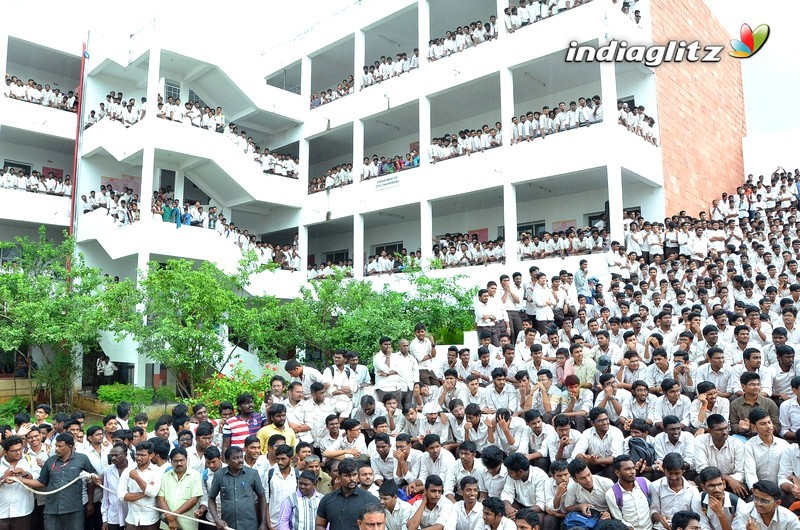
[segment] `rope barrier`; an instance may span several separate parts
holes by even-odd
[[[18,483],[25,489],[34,494],[46,496],[53,495],[66,489],[80,480],[91,480],[98,477],[83,470],[76,478],[56,489],[48,491],[41,491],[31,488],[25,484],[16,477],[11,477],[11,480]],[[170,515],[214,527],[217,525],[213,522],[161,509],[154,506],[149,508],[164,514]],[[117,492],[110,489],[101,484],[94,483],[95,485],[116,496]],[[227,526],[225,526],[226,530],[236,530]]]

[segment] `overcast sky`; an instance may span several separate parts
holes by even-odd
[[[220,35],[220,47],[231,46],[233,52],[240,46],[252,47],[256,52],[269,49],[268,41],[281,42],[288,40],[296,30],[325,19],[357,0],[328,0],[312,3],[283,0],[269,0],[260,3],[238,0],[209,3],[201,2],[193,3],[191,12],[182,5],[146,0],[134,3],[110,3],[99,0],[84,0],[71,10],[62,2],[43,0],[32,5],[30,0],[0,0],[0,10],[4,15],[4,24],[9,27],[30,28],[31,40],[37,41],[33,33],[59,35],[80,42],[84,40],[88,29],[103,28],[124,34],[134,32],[165,9],[178,11],[169,16],[178,31],[192,31],[179,29],[194,25],[203,38],[209,37],[208,28],[224,28]],[[741,24],[747,22],[753,27],[766,23],[772,28],[769,41],[756,56],[742,61],[746,112],[749,135],[798,127],[794,118],[793,106],[800,86],[800,59],[794,49],[795,24],[800,18],[800,3],[793,0],[705,0],[733,38],[738,38]],[[725,56],[723,60],[734,60]]]

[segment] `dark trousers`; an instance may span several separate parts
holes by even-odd
[[[550,463],[550,458],[546,457],[542,457],[531,461],[531,464],[535,467],[537,467],[542,470],[546,473],[549,473]]]
[[[420,369],[419,372],[420,383],[430,386],[440,386],[440,382],[433,371],[428,369]]]
[[[84,510],[83,509],[66,514],[44,514],[44,530],[78,530],[84,527]]]
[[[32,515],[30,513],[29,515],[5,519],[0,520],[0,530],[31,530],[32,527],[31,524]]]
[[[94,503],[94,511],[92,515],[84,517],[84,530],[102,530],[102,525],[101,502],[99,501]]]
[[[500,335],[506,333],[508,326],[507,322],[503,320],[496,322],[494,326],[490,329],[492,336],[492,344],[497,347],[501,346],[499,340]],[[515,337],[512,340],[512,345],[515,338]]]
[[[541,530],[558,530],[561,528],[564,518],[558,517],[548,514],[543,516]]]
[[[34,505],[34,509],[31,515],[31,528],[36,529],[40,529],[44,527],[44,511],[45,505]]]
[[[410,404],[413,396],[413,393],[410,391],[386,391],[375,389],[376,396],[378,401],[382,403],[383,399],[386,394],[391,394],[395,396],[399,407],[402,407],[403,405]]]
[[[536,328],[540,335],[546,335],[548,326],[554,323],[554,321],[550,320],[537,320],[536,323]]]
[[[518,311],[508,311],[509,322],[511,329],[511,343],[514,345],[518,334],[522,331],[522,320],[523,314]]]

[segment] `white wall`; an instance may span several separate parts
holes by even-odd
[[[76,62],[78,68],[73,75],[67,76],[48,71],[38,69],[25,64],[13,60],[22,58],[12,58],[7,61],[6,71],[10,75],[14,75],[23,80],[23,84],[27,84],[28,79],[33,79],[44,87],[46,84],[50,84],[52,89],[58,88],[61,92],[65,94],[69,91],[75,91],[79,81],[79,62]]]
[[[656,96],[655,75],[648,72],[646,73],[639,70],[634,70],[617,75],[617,87],[618,99],[627,98],[633,96],[637,106],[641,105],[645,107],[645,114],[654,118],[656,125],[656,136],[658,136],[657,131],[659,121],[657,111]],[[606,102],[606,112],[613,112],[616,108],[616,102]]]
[[[540,112],[545,104],[552,109],[557,107],[559,102],[564,101],[569,107],[569,102],[573,100],[577,102],[579,97],[585,97],[590,98],[594,95],[601,94],[599,76],[599,71],[597,81],[574,87],[553,87],[557,91],[552,92],[548,89],[543,87],[535,89],[535,83],[526,76],[521,78],[530,81],[530,85],[523,90],[515,89],[515,95],[514,116],[525,114],[529,111]]]
[[[441,137],[448,133],[452,134],[464,129],[478,129],[487,123],[492,129],[496,122],[501,120],[499,99],[493,103],[492,110],[478,114],[460,118],[453,119],[444,124],[431,122],[431,137]],[[436,104],[434,100],[431,104],[431,108]]]
[[[85,258],[87,265],[99,268],[104,274],[108,274],[111,277],[117,276],[124,278],[136,279],[136,269],[137,259],[135,255],[122,258],[116,260],[112,260],[99,244],[95,240],[77,244],[77,249]]]
[[[15,241],[16,237],[27,237],[32,241],[38,241],[39,237],[38,231],[40,226],[33,224],[17,224],[11,225],[6,223],[0,222],[0,241],[5,242],[11,242]],[[62,242],[64,238],[63,228],[48,226],[46,228],[46,237],[58,243]]]
[[[104,74],[99,74],[88,79],[85,85],[85,102],[86,116],[88,116],[91,110],[99,110],[99,104],[106,101],[106,97],[112,90],[118,93],[121,91],[126,101],[133,97],[139,106],[141,102],[141,97],[146,97],[146,87],[142,86],[137,86],[137,83],[129,80],[111,76]],[[146,82],[146,70],[142,77],[142,83]]]
[[[383,156],[389,158],[397,155],[404,157],[409,151],[411,144],[419,141],[419,129],[412,134],[408,135],[375,145],[370,145],[369,140],[370,136],[369,131],[365,131],[365,147],[364,156],[372,158],[375,153],[379,158]],[[354,175],[355,179],[361,178]],[[372,127],[380,127],[380,125],[376,125]]]
[[[342,164],[348,164],[353,162],[352,141],[350,144],[350,149],[343,153],[310,166],[308,177],[309,182],[312,178],[325,177],[327,170]],[[355,175],[354,179],[358,177]]]
[[[240,226],[248,229],[251,234],[260,234],[298,227],[300,222],[300,210],[288,208],[274,208],[267,213],[258,213],[246,212],[234,209],[232,211],[231,218],[236,226]]]
[[[102,176],[119,178],[123,175],[127,175],[141,177],[141,166],[134,167],[129,165],[118,162],[112,158],[107,156],[93,156],[88,158],[84,158],[81,163],[78,181],[78,196],[85,194],[87,195],[93,190],[99,193]],[[153,190],[142,190],[142,194],[149,197]]]
[[[32,145],[26,145],[0,141],[0,166],[7,159],[17,162],[30,164],[33,170],[42,171],[43,166],[58,168],[62,169],[65,175],[71,175],[73,171],[73,153],[66,154],[66,153],[39,148]]]

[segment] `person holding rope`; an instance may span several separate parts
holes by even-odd
[[[84,508],[88,517],[94,513],[94,505],[91,501],[84,507],[82,499],[83,487],[81,473],[94,474],[95,470],[87,456],[74,450],[75,441],[70,433],[62,432],[55,437],[55,454],[46,460],[37,479],[24,475],[16,475],[16,479],[27,487],[37,490],[44,489],[43,495],[49,495],[44,511],[45,529],[50,530],[76,530],[84,527]],[[93,499],[95,486],[94,482],[88,482],[87,487],[88,498]]]
[[[34,505],[34,495],[22,485],[13,480],[13,478],[37,478],[39,474],[38,468],[31,464],[29,460],[23,458],[23,441],[21,437],[15,435],[5,439],[2,443],[4,454],[0,460],[0,473],[2,477],[0,484],[0,530],[30,530]]]

